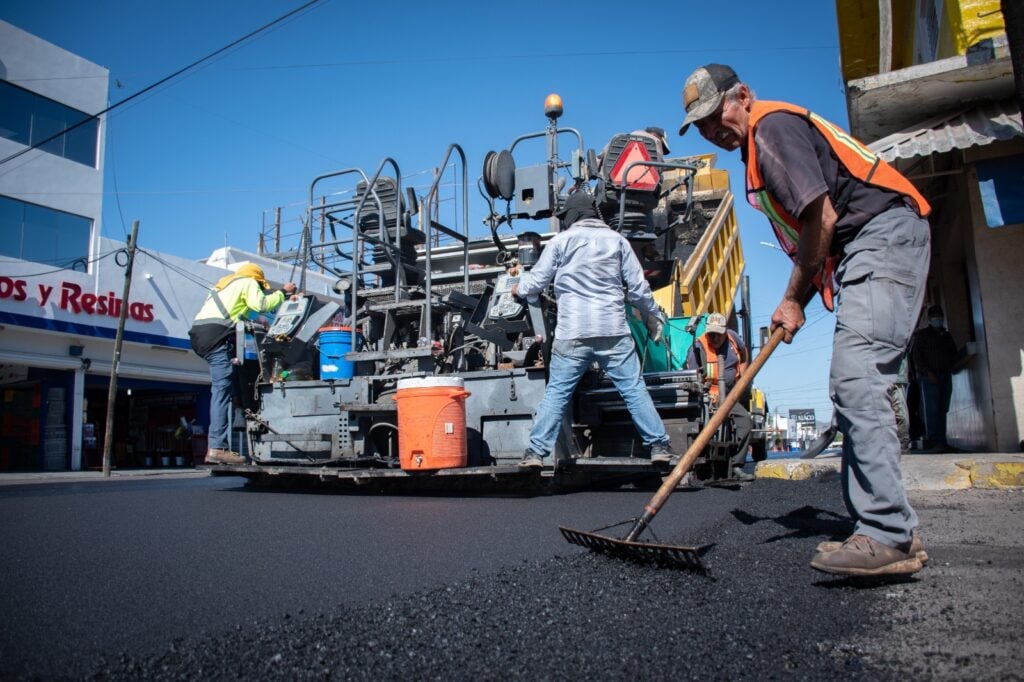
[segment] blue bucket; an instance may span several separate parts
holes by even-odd
[[[350,327],[325,327],[320,329],[319,338],[320,379],[325,380],[350,379],[354,376],[354,363],[344,359],[344,355],[352,351],[352,332]],[[357,333],[357,344],[361,344],[361,335]]]

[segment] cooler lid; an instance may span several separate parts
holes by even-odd
[[[400,379],[397,384],[397,390],[420,388],[437,388],[441,387],[452,388],[464,388],[464,380],[460,377],[438,376]]]

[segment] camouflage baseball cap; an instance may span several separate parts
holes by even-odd
[[[709,64],[695,70],[687,79],[684,86],[682,98],[685,111],[687,115],[679,130],[679,135],[683,135],[691,124],[708,116],[716,111],[721,103],[724,93],[731,87],[740,82],[738,77],[730,66],[718,64]]]

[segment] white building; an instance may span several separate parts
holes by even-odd
[[[126,244],[101,236],[105,118],[92,118],[107,107],[108,71],[0,20],[0,471],[98,467],[103,443],[111,367],[125,277]],[[230,249],[220,249],[209,260],[218,268],[163,254],[139,253],[135,262],[119,369],[113,445],[115,466],[140,466],[153,463],[188,464],[194,450],[205,451],[204,439],[190,439],[180,423],[208,424],[209,382],[207,364],[190,350],[187,331],[206,294],[205,288],[244,261],[262,265],[270,281],[280,284],[287,280],[291,266]],[[312,273],[307,276],[307,292],[329,295],[331,281]],[[85,119],[85,123],[69,133],[42,142]]]

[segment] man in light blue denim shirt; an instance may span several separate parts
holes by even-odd
[[[639,262],[627,240],[599,219],[593,200],[585,191],[580,190],[570,196],[560,216],[566,228],[550,240],[531,272],[522,275],[512,294],[525,298],[537,295],[553,281],[558,313],[545,395],[537,409],[529,446],[519,467],[541,468],[554,447],[564,414],[578,383],[592,363],[596,361],[621,394],[645,446],[650,447],[652,462],[669,463],[674,456],[669,437],[646,388],[635,346],[627,324],[625,306],[626,300],[643,314],[652,340],[659,342],[665,319],[656,304]]]

